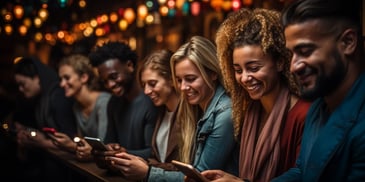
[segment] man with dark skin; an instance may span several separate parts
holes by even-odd
[[[365,94],[365,81],[363,53],[363,39],[361,35],[361,24],[359,13],[356,9],[361,6],[360,1],[350,2],[343,0],[300,0],[295,2],[284,11],[282,19],[285,28],[286,46],[292,51],[291,72],[295,74],[301,86],[301,93],[303,98],[315,99],[307,115],[300,153],[295,167],[273,181],[277,182],[300,181],[312,182],[319,181],[365,181]]]
[[[98,159],[103,159],[108,155],[114,155],[117,151],[126,150],[130,153],[145,159],[151,156],[151,143],[154,126],[157,116],[157,109],[153,104],[149,97],[145,95],[136,80],[136,73],[137,55],[127,44],[119,42],[109,42],[97,47],[89,56],[92,64],[97,68],[100,77],[106,89],[110,91],[114,96],[108,104],[108,128],[105,140],[105,143],[109,143],[107,146],[109,151],[105,152],[95,151],[95,154],[101,154],[102,157]]]

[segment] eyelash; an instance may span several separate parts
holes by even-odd
[[[247,69],[251,72],[256,72],[261,68],[259,67],[251,67]],[[242,74],[243,70],[242,72],[242,69],[234,69],[234,72],[238,74]]]

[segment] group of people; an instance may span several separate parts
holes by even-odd
[[[33,130],[37,131],[44,127],[54,127],[58,131],[51,136],[38,131],[36,136],[30,136],[28,127],[16,122],[17,143],[23,148],[34,146],[49,149],[62,149],[74,153],[79,160],[94,160],[98,166],[115,172],[131,180],[162,181],[194,181],[176,168],[170,161],[176,160],[191,164],[209,181],[252,181],[257,182],[276,181],[365,181],[365,158],[362,153],[365,149],[365,83],[363,55],[363,42],[360,17],[353,8],[357,6],[342,0],[298,0],[291,3],[282,13],[266,9],[240,9],[227,17],[217,31],[215,43],[201,36],[193,36],[176,51],[162,50],[154,51],[139,63],[136,55],[127,44],[119,42],[109,42],[96,47],[88,56],[72,55],[65,58],[59,63],[58,76],[35,59],[23,58],[15,63],[15,78],[20,90],[28,98],[37,99],[35,110],[36,125]],[[106,144],[107,151],[95,150],[84,140],[84,136],[97,137]],[[79,144],[72,140],[74,136],[82,137]],[[106,90],[99,88],[101,82]]]

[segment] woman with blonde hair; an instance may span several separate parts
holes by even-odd
[[[60,85],[65,91],[65,96],[74,98],[76,102],[73,107],[73,110],[76,118],[78,134],[80,136],[86,136],[99,138],[103,141],[106,135],[108,119],[107,118],[107,105],[111,97],[110,93],[103,92],[98,90],[98,85],[97,78],[88,58],[86,56],[75,54],[62,59],[59,65],[59,75],[61,79]],[[92,147],[83,139],[81,139],[82,145],[77,146],[70,138],[61,133],[55,133],[54,135],[55,143],[71,151],[76,151],[77,159],[86,160],[90,160]]]
[[[231,101],[223,86],[222,78],[216,54],[216,48],[214,44],[206,38],[199,36],[194,36],[177,50],[171,58],[170,62],[175,88],[179,91],[181,98],[177,113],[177,121],[181,126],[181,140],[179,144],[180,154],[180,161],[192,164],[197,170],[201,171],[209,169],[220,169],[234,173],[238,171],[235,165],[235,148],[236,144],[233,133],[233,125],[231,117]],[[180,172],[167,171],[160,168],[150,167],[148,181],[184,181],[184,175]]]
[[[218,46],[218,56],[227,88],[232,97],[233,105],[233,117],[235,125],[235,136],[240,139],[239,178],[220,171],[206,171],[202,174],[212,180],[218,179],[232,181],[241,181],[245,179],[249,181],[269,181],[294,166],[299,151],[305,117],[310,104],[297,97],[298,87],[290,71],[290,52],[285,46],[285,40],[279,12],[265,9],[258,9],[252,10],[242,9],[227,18],[220,27],[216,36],[216,42]]]

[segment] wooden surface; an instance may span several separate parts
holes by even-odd
[[[130,180],[126,180],[121,176],[114,174],[112,174],[103,169],[98,168],[96,164],[93,162],[81,162],[76,160],[76,156],[70,153],[69,153],[62,151],[55,151],[51,150],[53,151],[49,151],[50,155],[60,161],[67,166],[72,170],[78,173],[87,178],[91,181],[110,182],[118,181],[119,182],[131,182]]]

